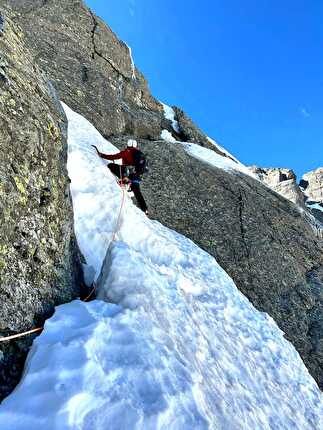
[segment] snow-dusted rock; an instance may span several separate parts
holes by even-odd
[[[302,190],[305,196],[306,202],[307,207],[311,210],[315,217],[323,224],[323,168],[319,168],[315,170],[307,173],[301,178],[300,185]]]

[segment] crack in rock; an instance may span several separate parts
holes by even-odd
[[[96,55],[104,60],[120,75],[125,79],[129,81],[130,81],[130,78],[123,74],[114,64],[111,59],[110,59],[106,57],[97,49],[95,41],[95,36],[96,30],[98,26],[98,23],[93,12],[89,9],[88,10],[92,19],[92,23],[91,38],[93,50],[91,56],[93,60],[95,59],[95,55]]]
[[[249,249],[246,242],[245,235],[245,230],[243,222],[243,208],[244,206],[242,193],[243,192],[239,191],[239,198],[238,196],[239,204],[239,213],[240,227],[241,235],[244,245],[246,251],[246,255],[249,260],[250,254]]]

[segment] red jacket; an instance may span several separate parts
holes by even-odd
[[[137,152],[137,148],[130,147],[116,154],[111,155],[100,153],[100,157],[109,160],[113,160],[122,159],[122,164],[127,166],[132,165],[134,165],[134,159],[133,155],[136,150]]]

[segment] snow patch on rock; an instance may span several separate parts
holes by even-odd
[[[315,209],[323,212],[323,208],[322,204],[315,202],[309,202],[305,204],[311,209]]]
[[[220,151],[224,153],[228,158],[230,158],[238,163],[240,163],[241,164],[239,160],[236,158],[224,148],[220,145],[213,139],[207,136],[207,140],[212,144]]]
[[[127,45],[129,52],[130,59],[131,63],[132,71],[132,79],[135,80],[136,80],[135,65],[132,53],[132,48],[128,45]]]
[[[175,118],[175,113],[172,107],[169,106],[163,103],[160,103],[163,105],[164,111],[164,117],[172,122],[172,126],[175,132],[179,133],[180,131],[179,125],[177,120]]]
[[[182,143],[186,151],[192,156],[212,166],[217,168],[222,169],[230,173],[242,173],[251,177],[254,179],[259,180],[257,176],[250,171],[246,166],[239,162],[236,162],[227,157],[223,156],[212,150],[193,143]]]
[[[161,135],[161,139],[169,143],[174,143],[178,142],[176,140],[168,130],[164,129],[163,131],[162,129]]]

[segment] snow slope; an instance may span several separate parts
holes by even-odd
[[[63,430],[67,429],[98,430],[157,430],[200,430],[208,429],[241,430],[291,429],[310,430],[322,428],[323,408],[322,395],[292,345],[286,340],[271,318],[255,310],[213,258],[186,238],[149,219],[126,198],[116,241],[109,247],[110,240],[117,223],[123,193],[112,176],[90,146],[94,144],[106,152],[116,151],[86,120],[65,107],[69,122],[69,170],[75,214],[75,227],[82,252],[97,276],[103,261],[103,269],[99,278],[99,299],[88,304],[78,301],[58,307],[54,316],[46,322],[45,331],[34,341],[20,386],[0,406],[0,430]]]

